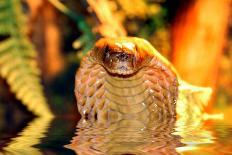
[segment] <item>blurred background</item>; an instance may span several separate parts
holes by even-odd
[[[74,82],[75,74],[81,59],[93,45],[95,41],[101,37],[134,36],[147,39],[160,53],[172,62],[177,69],[182,78],[192,84],[200,86],[208,86],[213,88],[213,95],[207,111],[211,111],[214,108],[223,109],[232,104],[232,17],[231,15],[232,5],[230,0],[123,0],[0,0],[0,132],[6,132],[16,133],[24,126],[22,122],[27,122],[31,120],[32,112],[39,113],[38,107],[43,106],[48,104],[54,114],[62,118],[68,118],[76,120],[79,118],[74,95]],[[74,121],[72,130],[74,130],[76,124]]]

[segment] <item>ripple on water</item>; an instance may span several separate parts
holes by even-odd
[[[4,139],[0,139],[8,142],[2,146],[0,154],[7,154],[16,155],[21,154],[25,155],[30,154],[40,155],[45,154],[47,155],[62,154],[66,155],[71,154],[87,155],[130,154],[142,155],[165,154],[181,154],[202,155],[207,154],[211,155],[226,154],[232,154],[232,124],[221,120],[206,121],[200,120],[199,121],[179,122],[172,118],[155,119],[143,121],[137,118],[131,119],[125,119],[115,122],[110,122],[100,123],[96,121],[80,120],[75,128],[76,122],[73,122],[69,120],[58,120],[59,123],[55,123],[50,120],[41,118],[32,120],[25,128],[12,138],[8,140]],[[73,135],[72,141],[65,147],[70,149],[65,149],[63,145],[68,143]],[[76,133],[74,137],[73,134],[76,127]]]
[[[95,121],[80,120],[77,126],[76,134],[71,141],[71,143],[65,146],[78,154],[134,154],[139,155],[168,154],[189,154],[187,153],[196,154],[215,154],[221,153],[226,154],[232,154],[232,126],[228,125],[223,125],[212,123],[207,124],[207,122],[201,120],[197,123],[190,123],[185,126],[178,126],[178,123],[172,118],[165,118],[165,120],[150,120],[150,122],[133,119],[127,119],[118,121],[118,122],[102,124]]]

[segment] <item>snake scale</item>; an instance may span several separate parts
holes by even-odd
[[[84,117],[90,119],[96,119],[102,121],[106,120],[110,118],[116,119],[134,117],[142,118],[159,116],[166,117],[176,117],[176,106],[179,93],[178,89],[181,82],[175,68],[161,55],[153,47],[149,42],[143,39],[134,37],[122,37],[120,38],[103,38],[97,41],[95,45],[82,60],[79,68],[76,74],[75,87],[75,94],[77,99],[77,103],[80,114]]]

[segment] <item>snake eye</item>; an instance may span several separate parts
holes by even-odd
[[[118,62],[120,61],[118,57],[113,55],[111,57],[111,62],[119,63]]]

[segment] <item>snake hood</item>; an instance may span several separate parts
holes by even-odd
[[[92,119],[105,120],[110,118],[117,119],[124,117],[175,117],[177,113],[181,115],[187,111],[191,113],[192,106],[182,106],[187,104],[189,95],[195,95],[195,92],[200,92],[200,97],[205,96],[202,102],[197,102],[197,111],[201,111],[208,100],[211,92],[209,88],[201,88],[192,86],[183,81],[179,76],[172,64],[156,51],[150,43],[144,39],[133,37],[123,37],[119,38],[103,38],[96,42],[95,46],[93,48],[82,60],[80,67],[77,72],[75,83],[75,94],[77,99],[77,103],[79,111],[83,117],[87,117]],[[187,93],[191,91],[193,93]]]
[[[152,47],[150,43],[143,39],[134,37],[122,37],[118,38],[103,38],[96,42],[96,43],[91,53],[91,56],[100,64],[105,67],[105,68],[109,73],[121,75],[130,75],[135,73],[140,69],[144,67],[149,66],[149,62],[155,57],[160,60],[164,63],[175,72],[177,72],[173,70],[175,70],[166,59],[165,59]]]

